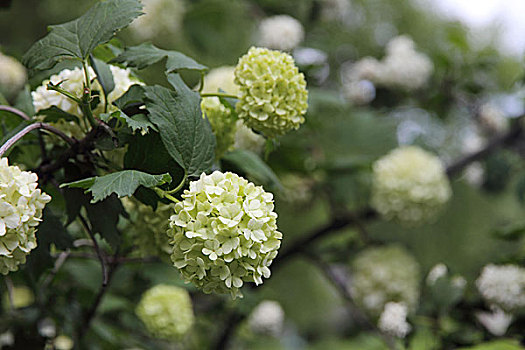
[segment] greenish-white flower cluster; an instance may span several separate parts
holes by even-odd
[[[170,261],[171,247],[169,244],[169,239],[166,232],[169,227],[169,219],[173,212],[173,205],[169,205],[159,202],[156,210],[134,199],[122,198],[123,205],[130,217],[130,225],[126,226],[126,231],[131,237],[139,255],[143,257],[152,256],[157,256],[166,261]]]
[[[47,89],[47,85],[51,83],[55,85],[59,84],[60,87],[80,99],[83,94],[85,77],[83,69],[77,67],[73,69],[65,69],[55,75],[44,81],[36,90],[32,92],[33,104],[36,112],[55,106],[66,112],[78,117],[82,117],[82,112],[80,106],[74,101],[62,94],[56,91]],[[130,69],[123,69],[119,67],[110,65],[110,69],[112,73],[115,86],[113,90],[108,95],[108,105],[110,112],[113,108],[111,104],[125,93],[131,85],[138,84],[143,84],[131,75]],[[84,121],[79,118],[79,122],[62,120],[52,123],[67,134],[78,139],[83,137],[85,133],[83,129]],[[104,95],[99,94],[101,101],[93,112],[96,115],[104,112]],[[93,90],[102,91],[102,87],[96,79],[92,85]],[[96,76],[94,70],[90,66],[87,73],[92,81]]]
[[[216,142],[215,153],[216,159],[220,159],[227,151],[231,150],[234,144],[237,125],[237,121],[232,114],[231,110],[222,104],[218,97],[207,97],[202,99],[201,106],[202,113],[208,118],[216,138]]]
[[[136,314],[144,324],[149,332],[154,336],[158,338],[176,340],[187,333],[191,328],[194,322],[194,313],[191,299],[188,293],[185,289],[179,287],[161,284],[151,288],[144,293],[136,309]]]
[[[373,166],[373,183],[371,204],[379,213],[389,219],[394,219],[409,225],[415,225],[432,220],[451,196],[451,188],[441,161],[434,155],[415,146],[406,146],[395,149],[375,162]]]
[[[210,175],[202,174],[199,180],[191,182],[189,190],[185,190],[182,196],[183,200],[175,205],[175,213],[171,218],[169,234],[172,238],[170,242],[173,246],[172,260],[175,266],[179,268],[185,280],[192,283],[206,293],[230,293],[233,297],[242,296],[240,289],[245,282],[254,282],[258,285],[264,282],[262,277],[269,278],[271,273],[269,267],[276,256],[281,243],[282,234],[278,231],[276,223],[277,215],[274,211],[273,195],[233,173],[215,171]]]
[[[304,30],[302,24],[296,19],[287,15],[275,15],[277,16],[268,17],[261,21],[258,31],[258,43],[260,46],[272,49],[287,51],[291,50],[298,46],[304,39]]]
[[[270,300],[264,300],[254,308],[248,319],[248,324],[251,330],[256,333],[277,336],[282,333],[284,325],[285,313],[281,306],[278,302]]]
[[[299,72],[291,56],[282,52],[261,48],[252,47],[245,55],[240,58],[235,70],[235,83],[240,86],[240,99],[236,106],[237,113],[247,126],[271,138],[281,135],[298,128],[305,120],[304,116],[308,106],[307,102],[308,94],[306,87],[306,82],[303,74]]]
[[[246,126],[242,120],[237,120],[237,126],[236,131],[234,139],[234,149],[242,149],[251,151],[259,155],[263,153],[266,141],[263,136],[254,132],[250,128]]]
[[[12,96],[16,94],[24,85],[27,79],[27,74],[25,69],[23,65],[14,58],[9,56],[3,55],[0,51],[0,91],[8,96]]]
[[[387,302],[393,302],[404,303],[409,311],[414,311],[417,306],[419,297],[419,266],[416,260],[405,249],[395,245],[383,247],[370,248],[358,254],[352,264],[352,279],[350,289],[352,295],[356,302],[373,316],[378,317],[383,311]]]
[[[388,302],[385,306],[383,312],[382,312],[378,321],[378,328],[382,331],[386,333],[399,338],[403,338],[409,333],[411,329],[411,325],[406,321],[408,310],[404,303]]]
[[[180,36],[180,31],[182,27],[183,18],[185,13],[185,6],[183,0],[141,0],[144,6],[143,11],[145,14],[134,20],[129,27],[132,34],[140,41],[151,40],[155,40],[159,37],[167,37]]]
[[[499,265],[489,264],[484,267],[480,275],[476,281],[476,285],[480,293],[485,300],[490,303],[500,307],[504,310],[509,311],[525,307],[525,268],[515,265]]]
[[[43,210],[46,204],[52,200],[50,196],[43,192],[38,188],[37,175],[31,172],[23,171],[17,166],[9,166],[7,158],[0,158],[0,272],[5,275],[10,271],[16,271],[19,265],[25,263],[26,257],[32,249],[36,248],[37,244],[35,233],[41,220]]]

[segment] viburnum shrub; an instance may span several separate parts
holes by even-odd
[[[112,39],[115,34],[141,15],[142,5],[139,0],[110,0],[98,3],[80,18],[67,23],[50,27],[49,33],[29,49],[23,59],[31,77],[43,71],[55,72],[31,93],[33,116],[14,109],[6,109],[16,118],[21,117],[25,126],[1,147],[0,156],[32,137],[31,131],[38,130],[58,136],[40,138],[42,155],[33,172],[23,171],[4,157],[0,162],[0,273],[16,271],[39,242],[45,242],[46,255],[73,250],[78,247],[55,214],[43,208],[52,199],[39,188],[37,173],[45,186],[54,186],[53,197],[55,201],[64,201],[69,223],[76,222],[78,234],[86,233],[102,266],[104,287],[112,275],[118,257],[171,259],[174,269],[179,269],[184,279],[207,293],[230,293],[232,297],[241,296],[240,288],[247,283],[262,284],[262,278],[269,278],[272,260],[277,256],[282,234],[278,231],[272,193],[232,172],[211,171],[236,142],[236,129],[252,127],[272,138],[299,127],[306,111],[306,83],[289,54],[263,49],[252,49],[239,63],[236,75],[240,86],[235,85],[233,68],[216,72],[203,80],[213,85],[204,90],[202,80],[195,90],[189,87],[180,75],[180,71],[193,71],[204,77],[209,68],[180,52],[165,50],[148,43],[125,48]],[[194,323],[188,293],[183,289],[166,286],[158,286],[145,293],[136,313],[152,334],[165,338],[179,337]],[[165,74],[170,86],[147,85],[140,78],[140,70],[164,59]],[[249,165],[252,171],[268,172],[267,168],[257,154],[243,151],[250,161],[237,160],[240,170]],[[262,83],[256,91],[249,88],[251,78]],[[271,74],[256,76],[263,66],[268,66]],[[132,30],[139,31],[144,21],[137,21]],[[35,234],[40,223],[44,227],[38,239]],[[247,125],[238,124],[238,112]],[[275,81],[280,89],[270,88]]]

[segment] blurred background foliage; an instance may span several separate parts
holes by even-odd
[[[411,1],[379,0],[194,0],[184,2],[184,12],[173,16],[181,20],[177,35],[158,35],[153,42],[161,47],[178,50],[211,67],[236,64],[237,60],[255,41],[258,22],[266,16],[288,13],[304,25],[306,36],[294,55],[308,82],[309,108],[304,126],[282,138],[276,150],[269,154],[268,163],[286,188],[275,197],[280,229],[284,234],[282,251],[309,232],[328,223],[338,214],[366,208],[369,200],[371,163],[400,144],[416,144],[437,154],[448,164],[464,155],[472,125],[479,125],[477,113],[483,104],[491,101],[510,120],[523,113],[523,58],[509,55],[496,50],[495,37],[479,44],[461,23],[445,19]],[[480,181],[470,181],[467,172],[452,179],[453,198],[435,223],[416,228],[408,228],[380,219],[362,222],[357,228],[343,228],[308,249],[336,266],[346,268],[358,251],[370,243],[363,239],[363,232],[373,244],[401,243],[419,261],[423,277],[437,263],[445,263],[451,272],[463,276],[467,282],[465,297],[461,305],[439,312],[431,308],[432,297],[424,293],[420,303],[423,311],[411,321],[416,331],[408,343],[411,350],[468,347],[493,337],[466,312],[483,304],[473,283],[486,263],[523,263],[525,256],[523,240],[519,233],[525,231],[523,144],[518,142],[514,148],[496,152],[478,164],[484,175]],[[345,300],[323,273],[322,268],[306,256],[299,255],[278,265],[263,286],[246,291],[244,300],[229,301],[228,297],[208,296],[191,289],[198,320],[191,335],[180,344],[171,344],[149,338],[133,312],[142,293],[154,283],[184,285],[174,267],[161,263],[133,263],[122,265],[104,299],[87,338],[91,349],[139,348],[150,349],[177,348],[210,348],[230,321],[232,310],[246,317],[261,299],[278,300],[285,313],[285,328],[278,337],[256,335],[243,322],[231,337],[230,345],[237,349],[386,349],[382,338],[356,324]],[[58,273],[51,293],[44,295],[36,287],[44,268],[52,266],[53,260],[35,252],[31,255],[27,267],[10,275],[14,284],[27,285],[35,295],[36,302],[0,319],[0,329],[13,328],[18,349],[42,347],[43,318],[53,324],[57,334],[71,334],[70,321],[79,315],[80,310],[90,305],[100,283],[100,267],[95,260],[69,259]],[[375,99],[368,105],[355,106],[345,100],[342,91],[342,73],[347,66],[366,56],[382,58],[389,40],[401,34],[409,35],[434,64],[434,72],[425,87],[412,92],[377,87]],[[0,9],[0,48],[4,53],[20,58],[30,45],[46,33],[46,26],[71,20],[85,12],[96,0],[13,0],[10,6]],[[514,322],[514,339],[474,349],[519,349],[518,341],[523,341],[525,321],[522,317]],[[29,165],[37,146],[36,140],[27,139],[28,147],[20,147],[11,155]],[[327,60],[305,64],[297,57],[304,48],[317,49]],[[148,83],[165,83],[161,66],[152,66],[142,75]],[[39,229],[41,237],[63,229],[63,222],[57,221]],[[118,35],[127,46],[138,43],[129,29]],[[63,203],[53,201],[51,211],[64,213]],[[498,132],[489,128],[483,136],[489,139]],[[40,76],[30,81],[31,89],[40,84]],[[196,84],[199,76],[186,75],[185,79]],[[8,118],[2,118],[3,131],[9,129]],[[514,240],[501,240],[502,235],[511,236]]]

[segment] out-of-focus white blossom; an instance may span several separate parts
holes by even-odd
[[[432,61],[426,55],[416,51],[415,44],[411,38],[405,35],[402,35],[392,39],[388,44],[386,50],[386,56],[380,61],[370,57],[366,57],[357,62],[343,73],[343,84],[347,85],[360,80],[369,80],[377,86],[383,86],[389,88],[398,88],[410,91],[420,88],[425,85],[433,72],[434,68]]]
[[[13,346],[15,341],[15,339],[14,334],[10,331],[9,330],[1,334],[0,335],[0,348],[3,348],[4,346],[9,347]]]
[[[358,81],[352,81],[347,84],[343,85],[343,92],[346,98],[351,102],[356,105],[364,105],[369,103],[375,98],[376,92],[375,87],[373,83],[367,80],[360,80]]]
[[[426,281],[427,285],[432,285],[439,279],[446,276],[448,272],[447,266],[443,263],[439,263],[434,266],[430,271],[427,276]]]
[[[34,173],[20,170],[19,166],[9,166],[7,158],[0,158],[0,273],[5,275],[10,271],[17,271],[19,265],[25,263],[26,257],[32,249],[36,248],[37,244],[35,233],[40,222],[41,222],[42,212],[46,204],[51,201],[51,197],[38,188],[38,176]]]
[[[4,295],[3,302],[4,309],[8,310],[11,306],[16,309],[26,307],[33,304],[35,298],[32,290],[25,286],[14,286],[10,294],[7,290]]]
[[[467,283],[466,279],[462,276],[459,275],[452,277],[451,282],[452,286],[459,289],[463,289],[466,287]]]
[[[55,338],[56,334],[56,325],[55,321],[51,318],[47,317],[37,322],[39,323],[37,325],[38,329],[38,333],[43,337],[48,338]]]
[[[407,306],[409,310],[414,310],[418,304],[419,294],[419,266],[416,260],[402,248],[398,246],[386,246],[384,247],[370,248],[358,254],[352,264],[352,279],[350,287],[350,291],[359,306],[360,305],[367,311],[374,316],[379,316],[386,304],[391,301],[396,302],[402,302]]]
[[[286,201],[300,205],[301,204],[309,203],[312,199],[313,196],[312,189],[314,185],[314,181],[310,178],[303,176],[290,173],[281,177],[281,182],[284,188],[283,195]]]
[[[202,174],[199,180],[191,182],[189,189],[184,191],[181,202],[175,204],[175,213],[171,218],[169,234],[172,238],[171,243],[173,247],[172,260],[186,281],[192,283],[206,293],[230,293],[232,297],[242,296],[240,289],[245,282],[254,282],[258,285],[263,283],[263,277],[269,278],[271,273],[269,267],[276,256],[281,243],[282,234],[278,231],[276,223],[277,215],[274,211],[273,195],[233,173],[215,171],[210,175]]]
[[[292,17],[287,15],[276,15],[262,20],[259,26],[258,41],[258,45],[267,48],[288,51],[298,46],[304,40],[304,30],[302,25],[299,21]]]
[[[234,146],[235,149],[242,149],[251,151],[259,155],[263,153],[264,147],[266,142],[265,138],[261,135],[256,133],[249,128],[244,124],[242,120],[237,120],[237,127],[235,135]]]
[[[136,314],[144,324],[149,332],[157,338],[176,340],[188,332],[193,325],[194,321],[194,315],[192,303],[189,294],[185,289],[174,286],[160,284],[151,288],[144,293],[136,309]]]
[[[59,350],[69,350],[73,349],[74,345],[74,341],[68,336],[64,335],[59,335],[54,339],[53,343],[54,349]]]
[[[132,34],[140,41],[150,40],[154,40],[160,37],[177,37],[181,35],[181,31],[183,19],[185,12],[185,6],[183,0],[141,0],[144,6],[143,11],[145,14],[134,20],[129,27]]]
[[[410,324],[406,321],[408,310],[404,303],[388,302],[385,306],[383,311],[380,316],[378,323],[378,327],[381,331],[391,335],[399,338],[403,338],[410,332],[411,328]]]
[[[337,20],[343,22],[350,17],[351,9],[350,0],[322,0],[321,3],[322,8],[321,11],[321,17],[325,20],[330,21]]]
[[[27,74],[25,69],[23,65],[14,58],[9,56],[3,55],[0,51],[0,91],[9,96],[14,96],[24,85],[27,79]]]
[[[494,304],[507,311],[511,311],[518,308],[525,307],[525,268],[514,265],[499,265],[489,264],[484,267],[480,275],[476,281],[476,285],[483,298],[489,303]]]
[[[60,83],[60,87],[80,99],[83,94],[84,83],[85,77],[83,69],[77,67],[71,70],[65,69],[44,81],[36,90],[32,92],[33,104],[36,112],[55,106],[66,112],[78,117],[82,117],[82,112],[80,106],[74,101],[62,94],[56,91],[47,89],[47,86],[50,82],[55,85]],[[130,69],[123,69],[119,67],[110,65],[110,69],[112,73],[115,86],[113,90],[108,94],[108,111],[115,108],[110,104],[119,98],[133,85],[142,83],[132,76]],[[79,139],[85,136],[85,121],[81,119],[78,121],[68,121],[62,119],[51,124],[63,131],[69,136]],[[96,115],[104,112],[104,103],[105,99],[103,93],[99,94],[100,102],[93,112]],[[91,87],[94,90],[102,91],[102,87],[96,79]],[[92,80],[96,77],[94,70],[89,66],[88,71],[89,78]]]
[[[252,331],[256,333],[277,336],[281,334],[283,329],[285,314],[280,304],[275,301],[265,300],[260,303],[252,312],[249,317],[248,323]]]
[[[239,91],[239,86],[234,83],[235,76],[234,73],[235,67],[231,66],[224,66],[212,69],[208,72],[204,78],[204,82],[203,93],[215,93],[221,90],[229,94],[237,94]]]
[[[489,103],[486,103],[479,107],[478,115],[478,119],[481,127],[488,135],[494,134],[498,134],[503,132],[507,130],[509,126],[508,121],[504,114],[502,110],[497,107],[493,104]]]
[[[451,196],[450,185],[441,161],[434,155],[415,146],[403,146],[392,151],[375,162],[373,166],[373,183],[371,205],[381,214],[389,219],[395,219],[407,225],[417,225],[432,220]]]
[[[475,315],[477,320],[492,334],[496,336],[503,336],[506,332],[513,320],[513,316],[507,313],[501,309],[497,307],[492,307],[492,312],[477,312]]]
[[[476,187],[480,187],[482,185],[485,178],[485,171],[481,163],[477,162],[475,162],[471,164],[464,170],[464,176],[466,181],[471,185]]]

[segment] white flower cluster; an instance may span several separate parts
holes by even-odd
[[[9,96],[16,94],[24,85],[27,79],[27,74],[25,69],[23,65],[14,58],[9,56],[3,55],[0,51],[0,90],[4,93]]]
[[[407,225],[415,225],[432,220],[451,196],[450,185],[441,162],[437,157],[415,146],[403,146],[392,151],[375,162],[373,166],[373,183],[371,205],[381,214],[389,219],[396,219]]]
[[[380,316],[378,323],[378,327],[381,331],[391,335],[399,338],[403,338],[409,333],[411,329],[411,325],[406,321],[408,310],[404,303],[388,302],[385,306],[383,311]]]
[[[266,142],[265,138],[261,135],[256,133],[249,128],[244,124],[242,120],[237,120],[237,127],[235,135],[234,148],[237,149],[242,149],[251,151],[259,155],[263,153],[264,147]]]
[[[285,314],[280,304],[275,301],[265,300],[255,307],[255,308],[250,315],[248,320],[248,324],[251,330],[256,333],[269,335],[273,336],[277,336],[281,334],[283,329]]]
[[[477,320],[492,334],[496,336],[502,336],[506,333],[508,328],[513,320],[513,316],[507,313],[501,309],[497,307],[492,307],[492,312],[477,312],[475,315]]]
[[[194,316],[192,304],[189,294],[185,289],[174,286],[160,284],[151,288],[144,293],[136,309],[136,313],[151,334],[159,338],[176,340],[188,332],[194,324]]]
[[[484,267],[480,275],[476,281],[477,288],[484,299],[488,302],[494,304],[507,311],[511,311],[520,308],[525,307],[525,268],[514,265],[499,265],[489,264]]]
[[[59,92],[52,90],[48,90],[47,86],[50,82],[55,85],[60,83],[61,88],[79,98],[83,96],[84,81],[85,77],[83,69],[77,67],[71,70],[65,69],[44,81],[36,90],[32,92],[33,104],[36,112],[55,106],[66,112],[78,117],[82,117],[82,112],[78,104]],[[108,96],[108,106],[111,111],[111,103],[120,98],[133,84],[143,84],[133,77],[132,77],[130,69],[124,69],[110,65],[110,69],[112,73],[115,86]],[[62,119],[52,124],[60,129],[70,136],[80,139],[86,134],[79,125],[82,121],[76,122]],[[98,114],[103,112],[104,100],[103,94],[99,94],[101,101],[93,113]],[[96,76],[94,70],[90,66],[87,73],[92,81]],[[93,90],[102,91],[102,87],[97,80],[92,85]]]
[[[426,281],[427,285],[431,286],[432,285],[439,279],[446,276],[448,273],[448,269],[446,265],[442,263],[438,263],[431,269],[427,276]]]
[[[37,227],[41,221],[42,213],[46,203],[50,202],[51,197],[38,188],[37,175],[31,172],[23,171],[17,166],[9,166],[7,158],[0,158],[0,273],[5,275],[10,271],[16,271],[19,265],[25,263],[26,257],[32,249],[36,248],[37,244],[35,233]]]
[[[167,234],[172,238],[170,242],[173,246],[172,260],[175,266],[179,268],[185,280],[192,283],[206,293],[230,293],[233,297],[242,296],[240,289],[245,282],[254,282],[258,285],[263,283],[262,277],[269,278],[271,273],[269,267],[276,256],[281,243],[282,234],[277,229],[276,220],[278,215],[274,212],[273,195],[233,173],[215,171],[210,175],[202,174],[199,180],[191,182],[189,190],[185,190],[182,196],[183,200],[175,205],[175,213],[170,219],[170,229]]]
[[[258,45],[266,48],[287,51],[291,50],[298,46],[304,39],[304,30],[302,25],[299,21],[292,17],[287,15],[278,15],[266,18],[259,24],[259,32]]]
[[[231,66],[223,66],[216,68],[212,69],[208,72],[204,78],[204,82],[203,93],[214,93],[222,90],[227,93],[232,94],[238,94],[239,90],[239,86],[234,82],[235,77],[234,74],[235,67]]]
[[[161,36],[169,37],[180,36],[185,9],[183,0],[141,0],[144,5],[143,11],[145,14],[134,20],[129,27],[132,34],[140,41],[154,40]]]
[[[357,62],[343,74],[342,82],[345,95],[353,102],[367,103],[365,97],[371,100],[374,98],[371,92],[359,94],[358,83],[362,81],[368,81],[378,86],[383,86],[389,88],[399,88],[410,91],[420,88],[426,84],[434,69],[432,61],[425,55],[415,50],[415,44],[410,37],[404,35],[392,39],[388,44],[386,50],[386,56],[380,61],[371,57],[366,57]],[[367,91],[372,91],[369,87]]]
[[[391,246],[372,248],[368,249],[358,254],[352,265],[352,279],[350,287],[350,292],[357,303],[374,316],[379,316],[386,304],[391,301],[396,302],[402,302],[411,310],[415,309],[418,303],[419,295],[419,266],[416,260],[402,248],[396,245]]]

